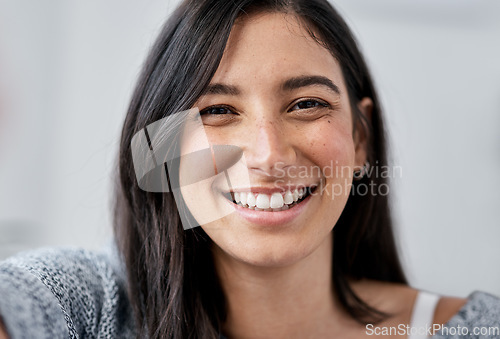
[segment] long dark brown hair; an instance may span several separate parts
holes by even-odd
[[[200,226],[184,231],[172,193],[150,193],[140,189],[135,176],[131,151],[131,141],[133,136],[148,125],[160,119],[193,106],[217,70],[233,24],[241,16],[260,11],[273,11],[293,14],[300,18],[313,38],[330,51],[339,63],[347,86],[355,126],[365,126],[369,141],[368,162],[380,166],[387,166],[386,144],[380,104],[368,69],[352,34],[344,21],[326,0],[186,0],[178,7],[165,24],[144,65],[130,103],[123,127],[118,158],[118,176],[115,201],[115,230],[117,245],[126,267],[129,297],[135,316],[139,336],[169,338],[218,338],[226,316],[226,303],[212,260],[210,239]],[[378,321],[386,315],[369,306],[355,294],[348,283],[349,279],[367,278],[383,281],[406,283],[394,240],[388,194],[353,194],[349,198],[346,206],[334,229],[333,262],[333,289],[347,313],[360,322]],[[369,121],[358,111],[357,104],[364,96],[373,99],[373,110]],[[385,177],[365,177],[352,186],[371,183],[378,186],[386,183]]]

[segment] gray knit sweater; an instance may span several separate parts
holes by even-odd
[[[10,338],[131,338],[135,337],[132,314],[126,294],[124,274],[113,252],[94,253],[86,250],[65,248],[66,249],[44,249],[20,254],[0,263],[0,313]]]
[[[132,314],[126,294],[124,274],[115,252],[95,253],[79,249],[43,249],[18,255],[0,263],[0,313],[11,339],[24,338],[131,338],[136,337]],[[474,327],[500,327],[500,299],[484,292],[474,292],[468,297],[468,301],[460,311],[446,324],[450,327],[464,327],[468,329],[469,335],[436,335],[435,338],[500,338],[493,335],[471,335]]]

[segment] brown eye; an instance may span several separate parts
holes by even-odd
[[[200,111],[200,115],[214,115],[229,114],[233,114],[233,113],[228,107],[222,106],[212,106]]]
[[[232,122],[238,114],[230,107],[226,106],[218,105],[220,106],[211,106],[204,109],[200,111],[200,115],[204,125],[213,126],[220,126],[228,124]]]
[[[296,103],[290,110],[291,111],[297,110],[308,109],[319,107],[326,107],[330,106],[327,103],[320,101],[312,99],[306,99],[308,100],[303,100]]]

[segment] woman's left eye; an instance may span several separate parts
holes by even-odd
[[[298,102],[293,106],[290,109],[290,111],[298,110],[315,108],[320,107],[329,107],[329,105],[325,102],[314,99],[307,99]]]

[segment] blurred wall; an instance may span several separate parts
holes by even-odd
[[[170,11],[169,1],[75,1],[0,0],[0,77],[3,112],[0,124],[0,255],[4,256],[22,248],[44,245],[74,245],[99,248],[111,235],[109,205],[112,176],[120,129],[135,80],[145,56],[164,19]]]
[[[500,177],[495,174],[500,165],[500,62],[500,3],[491,1],[442,0],[438,1],[381,0],[377,1],[343,0],[337,2],[340,10],[347,18],[357,35],[368,60],[382,97],[390,130],[393,163],[402,167],[402,175],[394,178],[393,193],[395,212],[405,265],[412,286],[447,294],[466,295],[476,288],[500,295],[500,270],[497,263],[500,258]]]
[[[403,1],[399,0],[340,0],[335,3],[356,34],[371,68],[386,110],[394,165],[402,167],[402,175],[393,179],[393,197],[399,243],[411,285],[441,293],[465,296],[476,288],[500,295],[500,271],[497,264],[500,254],[500,179],[496,174],[500,164],[500,47],[500,7],[497,2],[482,0]],[[165,18],[177,1],[59,0],[0,0],[0,258],[23,249],[42,246],[69,245],[98,248],[111,237],[109,204],[114,163],[120,128],[136,77],[147,51]]]

